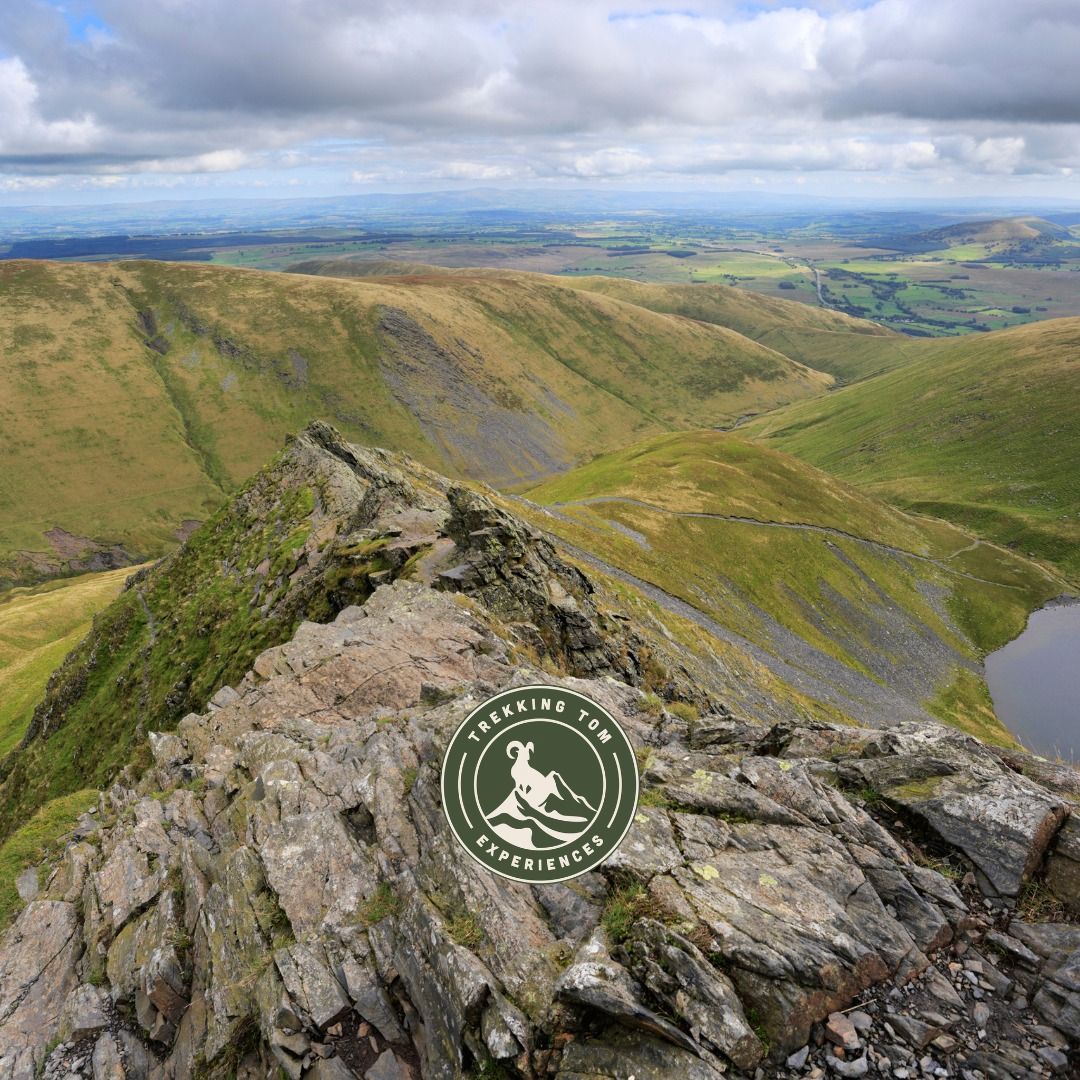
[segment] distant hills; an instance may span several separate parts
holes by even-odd
[[[498,276],[510,280],[545,281],[551,286],[574,289],[617,299],[655,312],[675,315],[734,330],[795,360],[846,381],[903,363],[910,340],[879,325],[828,309],[773,298],[723,285],[677,285],[646,283],[620,277],[596,276],[547,276],[500,270],[458,270],[385,260],[327,258],[309,260],[291,267],[291,272],[335,277],[362,278],[410,275]]]
[[[971,220],[908,234],[879,238],[873,242],[877,247],[913,254],[945,252],[958,259],[997,262],[1036,263],[1074,261],[1080,257],[1080,240],[1064,225],[1031,215]]]
[[[543,213],[568,216],[642,212],[710,214],[743,220],[799,218],[841,220],[855,213],[863,220],[883,225],[897,216],[930,223],[946,216],[958,221],[978,215],[1039,214],[1046,216],[1077,215],[1076,200],[957,199],[951,200],[857,198],[750,191],[648,191],[607,187],[603,189],[545,187],[514,189],[491,187],[415,192],[390,192],[298,198],[215,198],[179,200],[105,201],[75,205],[0,206],[0,242],[17,237],[91,236],[109,233],[172,234],[180,230],[280,229],[355,225],[359,219],[401,215],[415,221],[427,214],[468,216],[496,212],[527,219]]]
[[[657,311],[670,312],[705,322],[730,327],[750,338],[835,377],[840,382],[849,382],[905,363],[911,340],[874,322],[856,318],[835,310],[790,302],[720,285],[651,285],[614,277],[570,278],[573,286],[623,299]]]
[[[996,243],[1037,239],[1041,237],[1060,240],[1072,239],[1069,230],[1063,226],[1032,216],[1025,216],[981,221],[964,222],[918,234],[917,239],[938,243],[942,246],[951,246],[972,243]]]

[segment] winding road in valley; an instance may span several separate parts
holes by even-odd
[[[719,248],[718,251],[751,254],[776,259],[783,262],[793,269],[798,270],[808,269],[813,275],[819,306],[831,310],[838,310],[825,299],[821,273],[810,259],[796,257],[769,251],[746,248]]]

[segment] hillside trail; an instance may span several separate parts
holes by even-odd
[[[981,539],[976,539],[967,545],[957,550],[944,558],[947,560],[952,560],[965,553],[985,544]]]
[[[923,722],[932,721],[932,717],[874,679],[850,667],[811,644],[763,613],[764,621],[761,627],[770,642],[767,647],[729,628],[690,602],[606,560],[589,550],[579,547],[557,533],[550,533],[552,541],[579,563],[635,589],[665,612],[687,620],[711,636],[744,652],[773,674],[804,693],[854,716],[869,726],[874,726],[874,716],[889,714]],[[590,528],[553,507],[541,506],[525,498],[504,493],[503,497],[568,523]]]
[[[759,527],[811,532],[846,540],[892,555],[916,560],[934,565],[948,573],[974,581],[1006,589],[1022,591],[1021,587],[991,580],[945,565],[949,561],[981,544],[979,539],[941,559],[917,553],[831,527],[799,522],[782,522],[708,512],[678,511],[631,497],[615,496],[596,496],[554,504],[546,509],[608,503],[625,503],[672,516],[713,520]]]

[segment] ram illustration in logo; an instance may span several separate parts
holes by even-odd
[[[557,771],[542,772],[530,762],[536,746],[532,742],[511,741],[507,746],[507,755],[513,762],[509,769],[510,791],[494,809],[484,815],[491,830],[505,841],[527,850],[540,850],[561,846],[575,841],[586,832],[596,815],[598,809],[571,788]]]

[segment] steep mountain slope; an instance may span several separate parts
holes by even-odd
[[[459,278],[482,276],[508,280],[541,280],[586,292],[611,297],[655,312],[668,313],[729,329],[845,382],[905,363],[911,340],[874,323],[801,303],[763,296],[725,285],[664,285],[603,276],[567,276],[553,277],[503,270],[470,270],[429,267],[400,262],[341,258],[312,260],[290,267],[290,272],[349,278],[383,277],[397,275],[444,275]]]
[[[0,754],[7,752],[19,741],[53,671],[86,634],[95,614],[110,603],[120,590],[130,569],[84,575],[71,581],[56,582],[30,589],[14,589],[0,595]]]
[[[971,536],[947,524],[905,515],[786,455],[720,433],[698,432],[659,436],[556,477],[527,494],[548,512],[528,515],[558,535],[677,596],[783,665],[785,677],[840,716],[873,725],[884,712],[897,718],[928,719],[928,712],[992,741],[1012,740],[995,720],[982,677],[981,656],[1020,633],[1031,610],[1064,589],[1063,581],[1001,548],[974,543]]]
[[[248,483],[172,556],[136,576],[54,675],[19,747],[0,764],[0,839],[51,799],[106,782],[138,751],[148,711],[162,730],[206,704],[217,686],[238,680],[261,649],[288,639],[301,619],[326,619],[397,576],[425,581],[509,547],[519,579],[537,556],[556,572],[570,605],[564,612],[547,585],[534,587],[527,621],[544,625],[544,636],[522,640],[524,654],[566,664],[568,634],[581,664],[586,640],[605,643],[584,673],[611,672],[628,682],[701,706],[712,700],[765,723],[792,715],[874,726],[936,716],[999,744],[1013,741],[992,715],[982,678],[981,655],[1019,632],[1029,611],[1066,587],[1046,571],[1001,549],[979,544],[952,526],[909,518],[788,457],[717,432],[668,435],[593,462],[530,493],[530,500],[503,497],[501,506],[402,457],[342,444],[331,430],[316,424]],[[498,591],[503,586],[454,574],[440,582],[444,587]],[[502,616],[521,612],[508,599]],[[554,548],[535,527],[558,537]],[[590,573],[587,588],[574,564]]]
[[[1065,1071],[1071,1062],[1056,1046],[1080,1038],[1080,928],[1026,923],[1014,910],[1035,877],[1075,903],[1077,774],[1016,752],[997,752],[932,722],[859,729],[785,717],[761,723],[728,714],[720,699],[732,679],[723,649],[685,652],[669,627],[629,618],[614,589],[573,568],[555,546],[489,500],[399,457],[346,445],[324,426],[312,426],[178,554],[138,578],[111,611],[139,606],[157,638],[189,651],[189,672],[210,703],[174,722],[183,702],[154,692],[168,677],[156,645],[117,682],[107,616],[54,684],[33,740],[57,750],[66,730],[108,717],[104,683],[123,693],[141,669],[144,706],[131,716],[133,761],[75,826],[68,845],[19,880],[28,902],[0,943],[0,1072],[17,1080],[87,1074],[136,1080],[195,1077],[458,1080],[467,1076],[716,1080],[832,1071],[844,1075],[922,1071],[1017,1076],[1014,1059]],[[543,681],[593,695],[625,726],[639,759],[644,789],[627,841],[595,871],[564,885],[531,886],[487,874],[454,840],[440,806],[439,770],[450,735],[482,697]],[[259,613],[314,612],[267,650],[248,643]],[[239,587],[256,590],[248,633],[224,638],[218,619],[235,611]]]
[[[159,730],[171,727],[188,712],[204,708],[218,686],[239,680],[262,649],[290,638],[301,619],[325,620],[369,595],[377,584],[397,578],[432,580],[441,570],[459,570],[441,581],[444,587],[482,596],[507,620],[521,619],[542,628],[521,640],[522,655],[562,663],[578,674],[610,673],[672,697],[705,702],[700,689],[691,692],[688,671],[697,670],[693,683],[765,720],[808,710],[804,696],[734,644],[715,640],[686,617],[655,609],[639,597],[632,609],[613,589],[593,598],[595,588],[534,530],[467,488],[452,483],[404,457],[349,446],[323,425],[314,425],[249,482],[173,555],[131,579],[122,595],[97,618],[92,631],[54,675],[21,743],[0,765],[0,839],[52,798],[106,783],[143,747],[144,718],[151,713]],[[460,572],[464,565],[494,565],[474,582]],[[644,638],[634,627],[665,628]],[[502,578],[512,572],[512,590]]]
[[[951,520],[993,540],[1053,562],[1075,579],[1080,572],[1080,477],[1074,464],[1080,459],[1080,319],[1065,319],[951,341],[928,343],[922,358],[903,368],[843,390],[807,407],[781,410],[748,425],[746,431],[895,503]]]
[[[401,448],[447,472],[504,485],[534,480],[639,436],[676,427],[719,424],[824,390],[831,380],[729,330],[566,288],[552,279],[431,276],[423,279],[350,282],[175,264],[69,264],[12,262],[0,267],[0,304],[4,309],[0,385],[0,580],[31,581],[59,572],[115,566],[174,546],[187,520],[204,520],[230,491],[264,462],[287,433],[322,415],[364,441]]]
[[[748,291],[724,285],[657,285],[610,277],[585,277],[569,279],[575,287],[615,297],[661,312],[669,312],[711,324],[725,326],[846,383],[905,364],[912,345],[911,340],[880,325],[831,310],[812,307],[807,304],[754,294]]]

